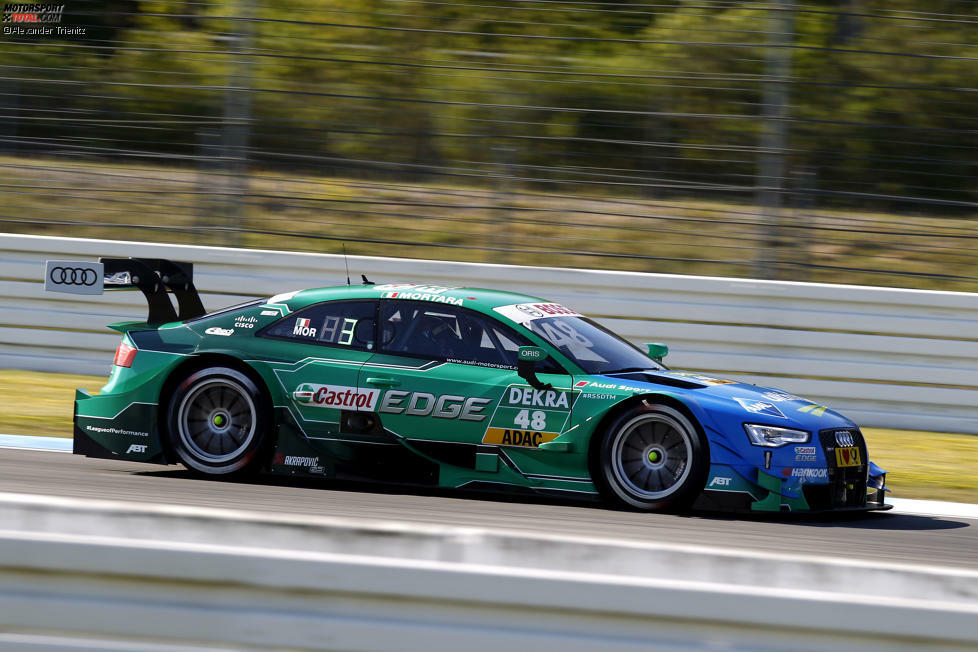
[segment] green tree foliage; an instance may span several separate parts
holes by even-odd
[[[194,156],[219,153],[229,102],[247,101],[250,160],[256,164],[316,169],[325,173],[482,176],[498,171],[501,160],[524,179],[693,192],[738,188],[746,192],[754,185],[770,13],[785,5],[744,2],[704,3],[565,2],[481,0],[233,0],[224,4],[186,0],[117,0],[92,13],[93,38],[86,42],[6,43],[20,68],[21,92],[35,98],[20,110],[38,119],[45,109],[68,106],[97,115],[88,138],[106,151]],[[823,203],[879,202],[913,205],[915,198],[946,200],[951,206],[975,201],[976,91],[975,4],[941,0],[850,0],[799,5],[794,9],[791,44],[789,173],[811,172]],[[39,130],[40,119],[23,128]]]

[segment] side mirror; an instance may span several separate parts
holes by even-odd
[[[657,362],[662,362],[662,359],[668,355],[668,348],[665,344],[659,343],[646,343],[648,350],[648,356]]]
[[[519,376],[528,382],[530,386],[536,389],[552,389],[552,385],[543,383],[536,377],[535,368],[537,362],[544,360],[549,357],[545,349],[539,347],[529,346],[521,346],[518,350],[518,360],[517,371]]]

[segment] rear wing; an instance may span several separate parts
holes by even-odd
[[[147,324],[156,324],[188,320],[206,314],[193,281],[193,264],[162,259],[134,258],[100,258],[98,263],[71,261],[46,261],[45,290],[73,294],[100,295],[106,290],[141,290],[148,304]],[[176,297],[178,309],[174,309],[169,293]]]

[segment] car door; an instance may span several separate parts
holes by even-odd
[[[259,333],[259,337],[277,341],[272,348],[280,362],[266,362],[278,381],[285,405],[307,438],[330,440],[340,436],[342,419],[346,413],[374,410],[381,392],[375,388],[359,389],[357,382],[359,369],[374,353],[376,302],[372,300],[343,300],[319,303],[291,314]]]
[[[410,300],[381,299],[378,317],[378,351],[360,370],[359,387],[382,390],[376,410],[384,428],[445,461],[474,460],[476,445],[535,449],[569,427],[573,395],[569,388],[570,377],[554,364],[541,368],[540,380],[554,384],[555,390],[534,390],[516,373],[517,349],[531,341],[500,322],[475,311],[458,306]]]

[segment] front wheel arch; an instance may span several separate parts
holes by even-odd
[[[625,414],[643,406],[650,408],[659,405],[674,409],[684,417],[694,429],[700,445],[700,459],[698,471],[691,480],[690,488],[676,504],[654,509],[673,509],[686,507],[692,503],[705,487],[711,463],[709,440],[700,421],[685,403],[668,395],[658,394],[644,394],[634,396],[616,405],[605,414],[592,433],[588,449],[588,468],[593,482],[604,500],[622,506],[622,500],[610,496],[610,492],[606,485],[601,467],[601,449],[610,427]],[[636,509],[634,504],[625,508]]]

